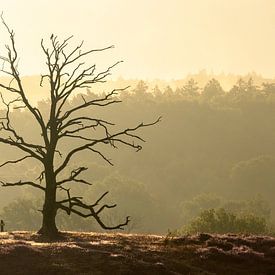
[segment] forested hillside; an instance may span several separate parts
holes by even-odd
[[[118,208],[108,210],[104,218],[114,223],[128,215],[132,217],[132,222],[126,230],[133,232],[156,233],[166,233],[168,229],[181,228],[204,209],[224,207],[234,212],[245,211],[265,217],[270,224],[275,216],[275,205],[274,201],[275,187],[275,85],[270,82],[256,85],[252,79],[244,80],[240,79],[229,89],[225,91],[217,80],[213,79],[207,82],[205,86],[199,86],[195,79],[190,79],[176,88],[155,86],[142,80],[118,96],[123,102],[111,107],[96,109],[85,115],[107,118],[121,128],[143,122],[153,122],[158,116],[162,116],[162,121],[154,127],[142,130],[139,134],[146,139],[143,150],[137,153],[111,149],[105,152],[115,166],[110,166],[96,155],[82,154],[75,159],[75,164],[82,164],[91,168],[86,174],[92,186],[77,187],[76,193],[83,194],[87,198],[96,199],[101,192],[110,191],[108,200],[117,204]],[[7,230],[16,229],[37,229],[40,217],[38,209],[42,208],[39,192],[27,188],[15,189],[0,188],[0,199],[1,215],[6,221]],[[23,179],[37,179],[42,169],[34,163],[27,160],[15,168],[11,165],[1,169],[0,180]],[[99,230],[93,220],[84,220],[73,216],[69,218],[59,214],[58,221],[62,229],[73,230]],[[31,142],[35,136],[29,133],[37,131],[30,116],[21,109],[15,109],[12,115],[18,122],[21,133]],[[15,150],[1,144],[0,151],[1,162],[18,157]],[[82,97],[79,93],[69,104],[74,105],[86,99],[98,97],[98,92],[87,90]],[[44,113],[48,107],[46,99],[38,103],[38,108]],[[61,145],[67,148],[72,145],[72,140],[68,139]],[[69,188],[74,189],[73,182]]]

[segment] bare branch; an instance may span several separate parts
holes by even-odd
[[[104,97],[102,98],[86,101],[84,101],[84,103],[72,108],[66,112],[65,113],[62,117],[58,118],[59,121],[62,122],[66,119],[68,118],[74,113],[81,110],[91,106],[107,106],[113,104],[120,103],[121,101],[122,100],[113,99],[113,96],[118,94],[117,93],[121,91],[125,91],[130,86],[127,86],[127,87],[119,89],[114,89]],[[60,112],[61,114],[62,107],[64,103],[63,104],[61,104],[58,110],[57,115],[59,116]],[[67,98],[63,99],[65,100],[64,102],[68,99]]]
[[[68,199],[63,200],[58,202],[57,203],[58,208],[64,211],[69,215],[72,213],[76,214],[84,218],[92,217],[95,218],[98,223],[103,229],[110,230],[120,229],[123,230],[126,225],[130,222],[130,218],[131,217],[127,216],[125,222],[119,224],[114,226],[107,226],[101,219],[99,215],[105,208],[110,209],[116,207],[116,204],[111,205],[105,204],[101,206],[97,211],[93,208],[98,205],[101,200],[109,193],[105,192],[93,205],[87,205],[87,204],[83,202],[81,197],[71,197],[70,194],[70,190],[68,189],[62,188],[63,190],[67,192]],[[69,203],[69,206],[65,206],[64,203]],[[81,211],[85,210],[89,212],[85,213]],[[76,206],[82,210],[75,209]]]
[[[101,139],[95,140],[75,148],[68,153],[65,159],[61,165],[56,169],[55,173],[56,175],[62,171],[67,165],[71,159],[75,154],[85,150],[90,150],[95,152],[99,154],[104,159],[111,164],[110,160],[109,160],[100,152],[92,148],[96,145],[100,143],[103,144],[107,144],[114,141],[118,141],[122,143],[139,151],[142,147],[133,143],[128,143],[130,142],[123,141],[123,139],[118,139],[118,137],[122,137],[129,136],[129,133],[135,132],[138,129],[154,125],[160,122],[161,118],[160,116],[158,119],[151,123],[142,123],[133,128],[128,128],[124,130],[103,138]]]
[[[1,183],[3,187],[18,186],[25,186],[25,185],[34,187],[42,190],[45,191],[45,188],[43,187],[42,186],[30,181],[27,181],[23,182],[25,181],[11,182],[6,182],[0,181],[0,183]]]
[[[0,136],[0,143],[2,143],[7,144],[11,146],[16,147],[21,150],[28,153],[34,158],[42,162],[43,164],[43,157],[40,155],[36,153],[38,153],[42,154],[43,151],[39,148],[34,145],[28,144],[19,143],[9,138],[10,139],[2,138]],[[36,152],[35,152],[31,149],[35,149]]]
[[[105,191],[107,192],[103,193],[93,205],[90,206],[93,207],[97,206],[102,199],[109,193],[109,191]]]
[[[112,166],[113,166],[113,164],[110,159],[107,158],[103,155],[105,154],[103,154],[99,151],[92,148],[93,147],[90,147],[86,148],[95,153],[96,153],[101,156],[102,159],[106,161],[106,162]]]
[[[38,183],[30,181],[5,182],[1,181],[2,186],[29,186],[45,191],[45,204],[42,212],[44,216],[46,212],[50,215],[56,214],[52,209],[61,209],[69,215],[73,213],[86,218],[93,217],[103,229],[121,229],[129,223],[129,217],[122,223],[112,226],[107,225],[99,218],[102,211],[116,207],[116,204],[101,203],[108,192],[103,193],[93,204],[86,204],[81,196],[71,196],[70,189],[64,188],[66,184],[71,182],[91,185],[91,183],[79,177],[88,167],[81,166],[72,170],[68,176],[57,180],[57,175],[67,167],[69,162],[77,153],[89,150],[98,155],[109,164],[114,164],[98,149],[98,145],[107,145],[117,149],[118,145],[123,145],[138,151],[142,149],[141,143],[146,141],[135,132],[139,129],[157,124],[160,119],[148,124],[142,123],[132,128],[127,128],[119,131],[111,132],[111,128],[114,124],[103,119],[93,118],[88,115],[77,115],[82,111],[86,111],[94,107],[103,107],[122,102],[116,94],[127,89],[128,87],[113,90],[109,93],[93,99],[81,95],[83,102],[73,106],[68,103],[75,90],[91,87],[92,84],[105,82],[107,77],[111,74],[112,69],[123,61],[116,62],[102,71],[98,72],[95,64],[85,67],[83,60],[86,56],[95,52],[100,52],[113,48],[113,46],[97,49],[82,51],[83,41],[70,51],[66,48],[72,36],[60,41],[56,35],[51,35],[49,42],[49,47],[45,45],[42,38],[41,43],[41,48],[46,57],[47,73],[40,76],[40,86],[43,86],[45,79],[49,87],[49,113],[44,117],[39,109],[31,104],[26,94],[18,68],[19,59],[15,45],[15,34],[8,26],[1,15],[2,21],[10,37],[10,45],[6,45],[7,57],[0,56],[2,63],[2,71],[12,77],[8,85],[0,83],[0,88],[17,97],[7,103],[0,93],[0,98],[5,107],[4,117],[0,117],[0,129],[1,135],[0,142],[14,147],[27,154],[27,155],[16,160],[9,160],[0,165],[0,168],[6,165],[18,163],[28,158],[34,158],[43,163],[43,170],[37,178]],[[40,133],[43,140],[42,145],[27,142],[12,125],[12,110],[25,108],[32,116],[40,128]],[[65,137],[77,139],[77,145],[73,144],[56,169],[55,165],[58,154],[62,159],[62,155],[59,149],[59,141]],[[56,189],[66,192],[67,198],[56,202]],[[103,137],[95,137],[90,135],[93,130],[98,131]],[[40,185],[45,181],[45,187]]]
[[[8,57],[4,59],[8,64],[10,68],[10,72],[9,72],[12,76],[18,87],[17,89],[7,86],[0,84],[0,88],[1,87],[11,92],[16,93],[20,96],[22,101],[30,112],[31,112],[35,119],[37,121],[41,128],[44,139],[46,144],[48,144],[47,134],[45,125],[41,114],[39,110],[31,105],[28,100],[25,93],[18,70],[17,69],[18,58],[17,51],[15,45],[14,32],[8,26],[5,21],[3,17],[3,14],[1,14],[1,19],[3,24],[6,28],[10,36],[11,47],[10,48],[7,44],[6,47],[8,53]]]
[[[73,182],[81,183],[89,185],[93,185],[87,181],[83,179],[77,179],[77,178],[82,172],[87,170],[89,168],[85,167],[79,167],[79,168],[72,170],[71,175],[70,173],[70,177],[67,178],[59,181],[58,180],[56,184],[59,185],[57,186],[64,184],[64,183]]]
[[[39,180],[40,184],[41,184],[45,177],[45,172],[44,169],[36,179],[37,180]]]
[[[8,164],[13,164],[18,163],[28,158],[32,158],[32,156],[30,155],[26,155],[28,156],[25,156],[19,159],[11,161],[7,161],[4,163],[0,165],[0,167],[2,167]]]

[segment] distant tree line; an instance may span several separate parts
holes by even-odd
[[[274,201],[275,185],[274,167],[275,163],[275,84],[271,83],[255,85],[252,79],[245,80],[241,79],[229,90],[225,92],[217,80],[211,79],[203,88],[193,79],[189,79],[184,85],[174,89],[168,86],[164,88],[149,88],[149,84],[142,80],[135,86],[121,93],[119,97],[124,103],[111,109],[105,108],[96,114],[103,119],[112,117],[113,122],[120,121],[121,127],[138,122],[140,117],[151,121],[156,113],[163,116],[163,122],[157,127],[146,130],[146,135],[155,142],[148,142],[143,151],[133,155],[122,148],[119,155],[115,152],[107,152],[109,157],[114,160],[114,167],[108,167],[102,162],[84,153],[72,163],[70,169],[77,165],[89,165],[90,169],[84,174],[93,184],[93,188],[83,187],[77,189],[78,193],[83,192],[89,201],[108,186],[112,198],[117,204],[116,215],[103,217],[108,221],[115,223],[117,215],[130,215],[135,223],[130,231],[165,233],[167,229],[179,228],[200,214],[200,210],[188,216],[184,205],[199,195],[212,193],[229,201],[248,201],[260,195],[271,211],[267,220],[271,222],[274,218],[275,205]],[[22,133],[31,128],[35,131],[25,110],[13,110],[13,115]],[[18,192],[9,193],[0,189],[0,207],[8,207],[4,212],[14,203],[18,203]],[[22,179],[34,175],[37,168],[27,161],[16,170]],[[62,228],[83,229],[96,228],[95,225],[82,224],[76,220],[66,224],[59,216],[59,222],[64,224]],[[7,155],[17,157],[16,152],[1,145],[0,159],[4,162]],[[27,188],[21,191],[20,196],[27,200],[37,197],[36,193]],[[8,167],[1,171],[1,176],[6,180],[13,180],[13,169]],[[67,103],[73,107],[83,100],[80,94]],[[85,96],[87,100],[101,96],[91,90],[87,90]],[[39,109],[46,112],[49,103],[45,100],[38,103]],[[20,123],[22,118],[25,122],[24,128]],[[224,206],[210,206],[216,209]],[[89,111],[84,114],[89,117]],[[210,209],[205,207],[199,210]],[[65,141],[62,146],[67,146]]]

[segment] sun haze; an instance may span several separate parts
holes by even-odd
[[[242,74],[253,71],[258,72],[268,77],[274,76],[275,20],[275,2],[270,0],[195,0],[191,1],[183,0],[141,0],[137,1],[121,0],[113,0],[89,1],[81,0],[75,1],[69,0],[49,1],[25,0],[9,0],[2,3],[1,8],[8,23],[16,32],[17,45],[21,56],[20,67],[23,74],[39,74],[41,70],[41,63],[43,55],[39,46],[41,37],[47,38],[53,33],[63,37],[74,34],[76,43],[84,39],[86,48],[95,48],[114,44],[116,48],[106,54],[100,54],[99,59],[103,66],[113,61],[124,59],[125,62],[114,72],[115,76],[121,75],[126,78],[182,78],[184,75],[204,69],[218,73],[220,72]]]

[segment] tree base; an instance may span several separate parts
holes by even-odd
[[[62,235],[55,226],[55,228],[49,228],[43,227],[36,233],[42,237],[44,237],[48,239],[60,239]]]

